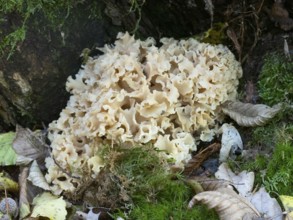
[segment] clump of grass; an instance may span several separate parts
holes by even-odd
[[[131,207],[126,214],[121,211],[117,213],[117,216],[122,216],[128,219],[140,219],[142,220],[153,219],[218,219],[217,214],[213,211],[208,209],[202,205],[195,206],[193,209],[189,210],[187,208],[188,203],[194,194],[191,188],[185,184],[180,175],[177,175],[176,178],[167,171],[168,163],[160,157],[158,152],[151,146],[147,145],[148,146],[139,146],[126,149],[117,149],[115,153],[110,153],[108,159],[115,158],[109,163],[112,163],[110,170],[119,178],[131,199]],[[111,154],[116,156],[112,157]]]
[[[252,132],[252,139],[249,144],[255,146],[262,146],[262,148],[268,148],[273,149],[276,143],[276,128],[279,126],[273,121],[268,124],[264,126],[254,128]]]
[[[293,168],[292,170],[293,164],[293,125],[289,126],[286,126],[278,131],[278,143],[277,143],[273,154],[271,158],[267,167],[266,174],[263,181],[265,186],[268,191],[273,191],[279,194],[289,195],[293,195],[292,189],[293,187]]]
[[[293,99],[293,62],[291,62],[283,56],[279,54],[273,53],[267,55],[259,77],[259,94],[263,102],[269,105],[273,105],[282,102],[292,103]]]
[[[282,121],[277,122],[273,122],[263,127],[255,128],[253,134],[251,142],[262,145],[257,152],[253,159],[238,161],[238,170],[244,170],[253,171],[255,174],[255,185],[264,185],[268,192],[273,192],[277,194],[293,195],[292,189],[293,187],[293,169],[292,171],[293,163],[293,126],[284,124]],[[235,164],[232,163],[232,167],[235,168]]]
[[[293,195],[292,191],[293,183],[293,172],[292,168],[293,164],[293,126],[289,124],[292,119],[293,110],[292,106],[293,100],[293,63],[288,61],[285,57],[279,54],[273,53],[267,55],[259,77],[259,93],[263,103],[271,105],[282,103],[282,106],[280,112],[269,123],[264,126],[254,128],[251,132],[251,138],[247,144],[251,152],[250,158],[244,158],[236,163],[231,163],[233,168],[240,171],[244,170],[253,171],[255,174],[255,185],[264,185],[268,192],[273,192],[280,194]]]

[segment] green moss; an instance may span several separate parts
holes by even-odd
[[[272,149],[275,146],[276,142],[276,131],[277,125],[273,122],[270,123],[264,126],[254,128],[252,132],[252,139],[249,144],[253,146],[262,146],[263,149],[263,147]]]
[[[0,56],[4,55],[8,58],[12,55],[16,48],[19,43],[25,40],[26,34],[29,28],[30,28],[28,24],[31,19],[37,22],[41,20],[45,20],[48,27],[52,28],[52,30],[60,30],[63,26],[65,22],[69,17],[74,8],[78,8],[81,4],[85,4],[85,0],[73,0],[59,1],[51,0],[53,1],[26,0],[10,1],[4,0],[0,0],[0,25],[4,27],[0,33]],[[100,12],[101,9],[95,3],[91,5],[93,6],[85,7],[89,15],[89,18],[93,18],[97,19],[101,13]]]
[[[285,140],[289,137],[285,137],[284,134],[283,134],[283,138],[280,137],[284,132],[287,133],[288,129],[290,129],[291,128],[285,125],[292,119],[290,119],[293,113],[293,109],[291,105],[287,103],[283,103],[281,107],[281,109],[275,117],[267,124],[263,126],[253,128],[251,135],[252,138],[250,140],[248,144],[248,146],[253,147],[251,148],[260,147],[261,149],[265,149],[268,151],[272,151],[277,143],[281,140]]]
[[[277,143],[271,159],[270,160],[267,169],[266,174],[263,181],[266,188],[269,192],[273,191],[279,194],[289,195],[293,195],[292,189],[293,187],[293,168],[292,170],[293,164],[293,125],[287,126],[279,130],[277,135],[278,137],[278,143]]]
[[[271,105],[276,104],[280,102],[287,102],[292,103],[293,99],[293,77],[292,73],[293,69],[293,62],[291,62],[281,55],[273,53],[274,54],[268,54],[265,59],[265,62],[262,68],[259,78],[259,94],[262,99],[264,103]]]
[[[154,150],[152,146],[147,145],[128,149],[119,149],[108,156],[112,164],[112,172],[119,178],[132,200],[131,208],[126,216],[121,211],[116,216],[123,216],[129,219],[138,219],[142,220],[147,219],[212,219],[218,219],[218,218],[215,212],[201,205],[196,205],[193,209],[189,210],[187,209],[188,203],[194,194],[191,188],[184,183],[180,175],[175,177],[170,175],[166,170],[168,165],[166,161],[162,159],[158,156],[158,152]],[[108,154],[103,151],[104,155]]]
[[[238,161],[228,161],[228,164],[231,169],[235,172],[237,173],[241,172],[245,170],[249,172],[254,172],[255,176],[255,178],[254,185],[258,185],[259,186],[263,184],[263,177],[268,164],[270,159],[268,156],[269,155],[263,155],[260,153],[255,154],[257,155],[253,155],[253,158],[247,158],[243,159],[243,158]]]
[[[243,164],[242,169],[242,170],[246,170],[255,172],[256,173],[260,172],[260,171],[265,169],[267,167],[268,159],[268,158],[263,155],[258,154],[257,156],[256,154],[255,160],[247,162],[248,163]]]

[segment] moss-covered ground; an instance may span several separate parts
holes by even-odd
[[[284,195],[288,195],[292,196],[293,180],[293,117],[292,119],[293,107],[292,105],[293,101],[293,74],[293,63],[281,54],[274,53],[266,55],[265,62],[259,77],[258,90],[262,101],[260,102],[271,106],[282,102],[282,109],[274,119],[264,126],[249,129],[250,137],[247,144],[248,152],[252,152],[250,155],[241,159],[236,163],[230,163],[237,171],[246,170],[255,172],[256,176],[256,185],[259,186],[263,185],[273,196]]]
[[[127,210],[118,210],[114,216],[121,216],[127,219],[138,219],[142,220],[155,219],[191,219],[218,219],[217,215],[214,211],[208,210],[204,205],[197,205],[193,208],[189,210],[187,207],[190,200],[193,197],[194,193],[191,188],[184,183],[183,178],[180,174],[172,175],[166,171],[167,162],[158,156],[158,152],[152,147],[147,145],[145,146],[138,146],[127,150],[123,149],[118,149],[114,152],[105,155],[111,163],[110,171],[120,180],[121,184],[126,190],[131,200]]]

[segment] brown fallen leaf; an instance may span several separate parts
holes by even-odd
[[[49,157],[49,146],[45,143],[46,142],[39,137],[35,132],[33,132],[29,129],[24,128],[18,125],[16,127],[16,134],[15,138],[13,142],[13,147],[18,156],[22,156],[25,160],[29,159],[29,161],[37,160],[40,166],[44,164],[44,160],[48,155]]]
[[[271,15],[274,17],[278,17],[287,18],[289,17],[289,13],[285,8],[283,3],[282,0],[275,0],[275,1],[272,6],[271,11]]]
[[[198,169],[207,158],[216,152],[220,151],[221,145],[220,143],[213,143],[203,150],[198,153],[190,160],[188,162],[185,167],[183,174],[185,175],[189,175],[193,172],[191,171]]]
[[[30,205],[27,196],[27,180],[29,168],[27,167],[21,167],[21,169],[19,177],[20,192],[19,193],[19,216],[21,220],[30,214]]]
[[[260,188],[257,192],[253,192],[254,178],[254,172],[243,171],[238,174],[236,174],[230,169],[226,163],[222,163],[219,168],[215,175],[216,178],[229,181],[232,186],[239,192],[239,196],[241,196],[251,203],[256,210],[260,213],[263,218],[261,219],[267,219],[282,220],[283,218],[282,210],[276,199],[270,197],[270,196],[266,191],[264,187]]]
[[[218,214],[221,220],[231,220],[256,219],[261,216],[258,211],[254,208],[252,204],[243,197],[239,195],[230,188],[221,188],[215,191],[208,191],[197,194],[192,199],[189,203],[188,208],[192,208],[196,202],[201,202],[206,205],[210,208],[214,208]]]
[[[254,105],[249,103],[244,103],[237,101],[228,101],[223,104],[222,105],[222,111],[231,118],[235,121],[236,121],[238,125],[243,126],[251,127],[254,126],[259,126],[263,125],[269,121],[272,118],[280,111],[280,107],[279,106],[271,107],[268,106],[263,104],[258,104]]]
[[[275,25],[279,27],[283,30],[288,31],[292,29],[293,29],[293,19],[289,17],[289,13],[287,9],[285,8],[282,0],[275,0],[274,4],[273,4],[271,9],[269,12],[270,17],[275,23]]]
[[[29,176],[27,178],[33,185],[38,187],[44,190],[46,190],[50,191],[50,187],[45,178],[38,165],[36,161],[34,160],[30,167]]]

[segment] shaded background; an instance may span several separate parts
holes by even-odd
[[[123,31],[128,31],[135,34],[137,38],[154,37],[157,41],[162,37],[186,38],[195,37],[204,41],[214,43],[223,43],[231,49],[243,65],[245,73],[239,89],[256,86],[257,82],[257,77],[262,65],[264,55],[269,51],[284,51],[284,36],[286,37],[289,47],[292,48],[293,43],[293,2],[277,0],[240,1],[236,0],[144,0],[104,0],[96,1],[92,0],[64,1],[66,3],[58,3],[54,1],[40,1],[36,3],[31,0],[24,1],[19,5],[10,5],[5,0],[0,0],[0,41],[1,56],[0,63],[0,132],[13,129],[17,123],[25,127],[41,128],[57,118],[60,112],[66,105],[69,95],[64,88],[68,76],[76,74],[86,56],[98,54],[97,47],[113,42],[118,32]],[[245,101],[252,102],[258,102],[257,98]],[[214,29],[210,29],[212,25]]]

